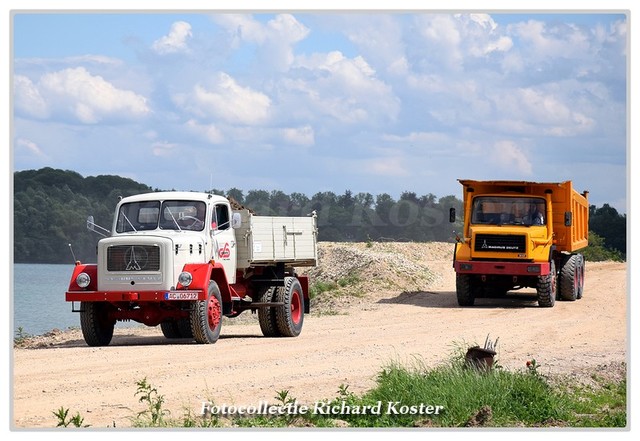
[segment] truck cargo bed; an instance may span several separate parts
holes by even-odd
[[[290,266],[315,266],[317,262],[317,255],[316,246],[317,238],[316,217],[296,217],[262,216],[254,215],[247,210],[235,211],[241,214],[242,223],[236,232],[238,245],[238,269],[259,265],[272,265],[279,262],[283,262]]]

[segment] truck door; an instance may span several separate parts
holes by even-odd
[[[236,246],[235,232],[231,225],[231,213],[228,205],[220,203],[213,206],[211,230],[213,245],[213,258],[216,262],[220,262],[224,267],[228,283],[231,284],[235,283],[236,279],[237,247]]]

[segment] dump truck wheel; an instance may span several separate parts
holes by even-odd
[[[578,297],[580,282],[580,260],[578,255],[570,255],[565,258],[563,262],[562,267],[560,270],[560,299],[568,301],[575,301]]]
[[[555,266],[555,262],[551,259],[550,266],[550,271],[548,275],[538,277],[537,288],[537,297],[539,306],[544,307],[553,307],[555,303],[557,291],[557,282]]]
[[[299,335],[302,329],[304,318],[304,300],[303,291],[300,283],[296,277],[286,277],[284,286],[276,287],[275,297],[275,301],[285,303],[281,306],[275,307],[275,316],[277,328],[281,336],[288,337],[295,337]]]
[[[180,332],[178,328],[177,322],[174,320],[166,320],[168,321],[163,321],[160,325],[161,330],[165,338],[172,339],[179,338],[181,337]]]
[[[186,317],[188,318],[184,318],[178,319],[176,323],[180,338],[193,338],[193,334],[191,325],[191,321],[190,317]]]
[[[280,334],[277,323],[275,307],[271,307],[267,308],[262,308],[258,309],[258,321],[264,337],[278,337]],[[260,302],[265,302],[269,303],[275,301],[275,295],[276,287],[266,287],[261,290],[262,294],[260,296]]]
[[[473,306],[475,302],[475,295],[472,289],[472,284],[471,277],[466,274],[456,274],[456,291],[457,299],[459,306]]]
[[[218,286],[214,281],[210,281],[207,300],[200,301],[196,301],[190,317],[193,337],[197,343],[206,344],[213,344],[218,340],[220,333],[222,321],[222,303],[220,291]]]
[[[164,336],[169,339],[186,338],[193,338],[193,335],[191,327],[191,323],[189,318],[183,318],[176,320],[169,320],[165,321],[160,324],[161,329]]]
[[[580,254],[578,254],[578,270],[577,272],[579,281],[578,282],[578,286],[577,299],[581,299],[583,295],[584,286],[585,266],[584,256]]]
[[[109,344],[113,336],[115,321],[109,320],[107,316],[107,304],[96,302],[81,302],[80,322],[83,335],[86,342],[89,346],[105,346]]]

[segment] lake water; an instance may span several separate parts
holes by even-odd
[[[12,329],[15,337],[20,329],[23,334],[36,335],[41,335],[56,328],[62,330],[72,327],[80,328],[80,320],[79,313],[72,311],[72,302],[65,302],[65,294],[74,269],[74,264],[13,264],[13,294],[12,298],[13,316]],[[116,327],[141,326],[135,322],[117,322]],[[76,309],[80,305],[76,303]]]

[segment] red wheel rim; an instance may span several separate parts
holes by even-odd
[[[294,324],[299,324],[301,320],[302,316],[302,311],[301,304],[300,295],[298,291],[294,291],[292,294],[291,303],[291,317]]]
[[[221,315],[220,304],[218,300],[215,296],[211,296],[208,301],[207,306],[207,310],[208,324],[211,330],[215,330],[219,324],[221,320]]]

